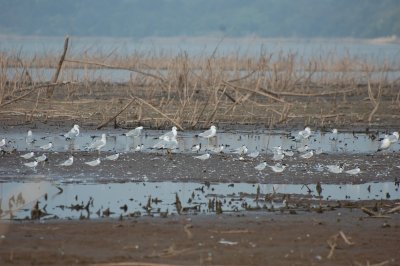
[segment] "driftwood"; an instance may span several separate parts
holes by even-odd
[[[56,71],[53,76],[51,80],[51,83],[56,83],[58,79],[62,67],[63,61],[64,63],[65,58],[68,48],[69,37],[67,35],[64,42],[64,47],[63,52],[58,63]],[[54,91],[54,87],[52,87],[47,89],[47,98],[51,98],[53,95]]]
[[[97,125],[97,129],[101,129],[102,128],[108,124],[112,121],[117,117],[124,111],[133,103],[135,99],[133,99],[128,103],[118,112],[113,116],[106,121],[101,124],[98,127]]]
[[[171,122],[177,127],[181,130],[183,131],[184,129],[178,122],[171,118],[161,111],[146,101],[138,97],[134,96],[133,95],[133,99],[137,101],[139,103],[141,103],[146,105],[158,113]]]

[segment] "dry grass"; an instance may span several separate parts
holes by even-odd
[[[177,124],[186,129],[208,127],[211,123],[224,124],[261,124],[268,127],[305,124],[319,126],[373,125],[389,124],[395,125],[400,116],[400,80],[388,78],[392,71],[398,71],[395,66],[385,64],[374,64],[351,57],[340,58],[330,54],[325,58],[313,58],[306,60],[295,54],[270,54],[262,52],[258,57],[247,57],[236,55],[220,57],[214,55],[190,57],[184,52],[174,57],[137,53],[127,57],[115,54],[67,56],[61,73],[63,82],[52,84],[48,84],[59,60],[59,55],[52,55],[30,58],[22,58],[17,54],[0,54],[0,120],[29,121],[73,120],[81,123],[99,125],[113,117],[126,107],[116,118],[116,124],[129,127],[138,124],[159,128]],[[94,79],[90,76],[102,69],[111,69],[115,71],[130,71],[130,79],[126,82],[117,82],[104,75]],[[56,88],[51,99],[46,98],[46,91],[50,86]],[[132,99],[136,99],[134,104],[125,107]]]

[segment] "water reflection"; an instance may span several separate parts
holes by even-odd
[[[200,213],[213,213],[210,209],[210,202],[221,201],[223,212],[241,211],[245,210],[247,206],[256,205],[255,200],[259,191],[260,205],[278,208],[284,205],[282,195],[293,194],[306,199],[316,199],[317,194],[314,183],[307,186],[292,184],[251,184],[243,183],[221,184],[170,182],[147,182],[103,184],[67,183],[53,183],[44,181],[33,183],[8,182],[0,184],[1,214],[1,219],[10,219],[10,211],[14,218],[21,218],[30,217],[31,211],[35,203],[39,200],[41,208],[45,208],[50,217],[68,218],[77,219],[83,214],[92,218],[98,218],[104,216],[104,212],[109,212],[107,216],[117,217],[122,214],[135,213],[139,215],[160,215],[160,213],[177,213],[176,200],[177,194],[180,199],[183,209],[189,210],[193,209]],[[334,184],[322,185],[322,199],[337,200],[350,200],[354,201],[376,199],[400,199],[400,192],[393,182],[386,182],[382,183],[348,184],[340,185]],[[266,195],[280,195],[271,200],[263,201]]]

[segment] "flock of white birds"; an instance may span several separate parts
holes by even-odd
[[[308,159],[321,153],[323,151],[310,149],[307,145],[302,145],[295,150],[284,150],[279,146],[272,149],[273,155],[271,159],[277,163],[273,165],[269,165],[266,160],[255,166],[255,170],[262,171],[268,166],[274,172],[278,173],[282,172],[289,166],[281,162],[285,156],[292,157],[297,152],[300,158]],[[175,125],[172,130],[158,137],[158,141],[150,149],[162,149],[170,152],[178,147],[178,132]],[[344,171],[344,164],[339,165],[331,165],[321,166],[321,170],[325,170],[336,174],[344,172],[351,175],[359,174],[362,171],[358,167]],[[27,160],[34,159],[33,161],[24,163],[25,166],[35,170],[39,163],[47,160],[47,156],[44,154],[36,157],[33,151],[24,154],[20,156]],[[380,141],[378,152],[389,149],[392,144],[399,141],[399,133],[395,132],[390,135],[386,135]],[[216,147],[208,145],[204,154],[194,156],[195,159],[206,160],[210,158],[212,153],[222,153],[226,146],[222,145]],[[239,160],[244,160],[246,156],[253,159],[259,156],[259,151],[249,152],[247,147],[244,145],[233,150],[232,153],[240,155]],[[89,150],[97,150],[100,154],[100,150],[106,145],[107,141],[106,134],[103,133],[100,138],[93,141],[88,147]],[[299,132],[291,138],[297,142],[301,142],[310,138],[313,134],[309,126]],[[70,131],[62,135],[67,140],[74,140],[80,135],[80,129],[79,125],[74,125]],[[213,125],[207,130],[199,134],[199,137],[209,140],[217,136],[217,128]],[[128,137],[140,137],[144,128],[140,126],[124,134]],[[58,166],[67,167],[72,166],[74,162],[74,158],[72,155]],[[31,144],[35,142],[31,129],[29,130],[26,137],[26,143]],[[101,159],[97,158],[96,160],[84,162],[86,164],[93,167],[97,166],[101,163]],[[120,153],[115,153],[104,158],[104,160],[116,161],[119,157]],[[198,153],[202,148],[201,143],[193,145],[191,149],[192,153]],[[42,151],[48,151],[53,147],[53,143],[51,142],[39,147]],[[336,139],[338,131],[334,128],[331,133],[332,135],[332,141]],[[143,145],[138,145],[133,151],[140,151],[144,148]],[[6,143],[4,137],[0,142],[0,150]]]

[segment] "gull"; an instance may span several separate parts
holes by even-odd
[[[260,171],[264,170],[267,165],[267,162],[265,161],[261,163],[256,166],[255,165],[255,169]]]
[[[255,158],[259,156],[259,151],[255,151],[251,152],[249,155],[248,153],[248,157],[253,158]]]
[[[74,160],[73,156],[70,156],[67,160],[60,164],[58,165],[63,166],[70,166],[72,165]]]
[[[194,152],[198,152],[201,148],[201,143],[199,144],[194,145],[191,147],[191,151]]]
[[[334,140],[334,142],[337,138],[337,135],[338,131],[335,127],[333,130],[332,128],[331,134],[332,138],[330,138],[330,140]]]
[[[224,145],[221,145],[217,147],[209,147],[209,150],[213,152],[214,153],[221,153],[225,147]]]
[[[176,148],[178,144],[178,142],[175,137],[171,137],[165,136],[158,142],[153,146],[153,149],[166,149],[171,150]],[[171,133],[170,131],[169,133]]]
[[[313,155],[313,150],[311,150],[305,153],[300,155],[301,158],[308,159],[312,157]]]
[[[247,153],[248,152],[248,148],[244,145],[240,147],[235,149],[233,153],[242,155]]]
[[[6,142],[4,137],[0,142],[0,147],[3,147],[5,144]]]
[[[142,143],[141,145],[137,145],[135,149],[133,150],[136,152],[138,152],[142,150],[144,146]]]
[[[52,148],[53,146],[52,142],[48,142],[50,143],[40,146],[40,149],[44,150],[48,150]]]
[[[175,139],[177,136],[177,128],[174,126],[173,126],[171,131],[166,133],[159,137],[159,139],[168,141],[172,139]]]
[[[139,127],[134,128],[136,129],[131,130],[126,133],[124,133],[125,136],[130,137],[138,137],[140,136],[143,129],[143,126],[139,126]]]
[[[288,165],[284,164],[276,163],[278,164],[272,165],[274,166],[268,165],[274,172],[279,173],[283,172]]]
[[[205,132],[199,134],[199,136],[205,138],[209,139],[215,136],[216,134],[216,130],[217,130],[215,126],[213,124],[208,131],[207,129]]]
[[[42,155],[35,158],[38,163],[41,162],[43,162],[47,160],[47,156],[44,154],[42,154]]]
[[[110,155],[104,158],[107,160],[114,161],[118,159],[120,154],[119,153],[115,153],[117,154]]]
[[[301,153],[306,151],[310,148],[309,147],[307,144],[301,147],[297,148],[297,151]]]
[[[86,162],[84,163],[86,164],[93,167],[96,166],[98,166],[100,163],[100,158],[96,158],[98,159],[92,161]]]
[[[342,173],[344,169],[343,170],[343,165],[341,164],[342,165],[337,166],[339,165],[327,165],[326,167],[329,172],[337,174],[340,173]]]
[[[199,156],[194,156],[195,159],[204,160],[202,161],[209,159],[210,157],[210,155],[211,154],[207,153]]]
[[[399,132],[394,132],[390,135],[389,136],[389,141],[392,143],[396,143],[399,139]]]
[[[344,172],[351,175],[355,175],[361,172],[360,168],[356,167],[358,168],[356,168],[349,170],[348,170]]]
[[[34,152],[31,152],[24,154],[19,157],[21,157],[25,159],[30,159],[34,156]]]
[[[73,139],[77,137],[79,135],[80,131],[79,125],[75,124],[71,130],[63,136],[68,140]]]
[[[391,144],[391,142],[388,135],[385,135],[383,139],[381,141],[380,147],[378,148],[378,152],[380,151],[385,150],[389,148]]]
[[[24,165],[30,168],[36,169],[36,167],[38,164],[38,162],[37,161],[33,161],[33,162],[24,163]]]
[[[101,139],[98,139],[93,142],[89,145],[89,149],[97,149],[100,153],[100,149],[104,147],[106,144],[106,134],[103,133],[101,136]]]
[[[33,134],[31,130],[28,130],[26,140],[25,138],[27,145],[28,143],[28,145],[33,143],[34,142],[36,141],[33,139]]]
[[[298,139],[306,139],[310,137],[312,133],[310,127],[307,127],[303,130],[298,132]]]

